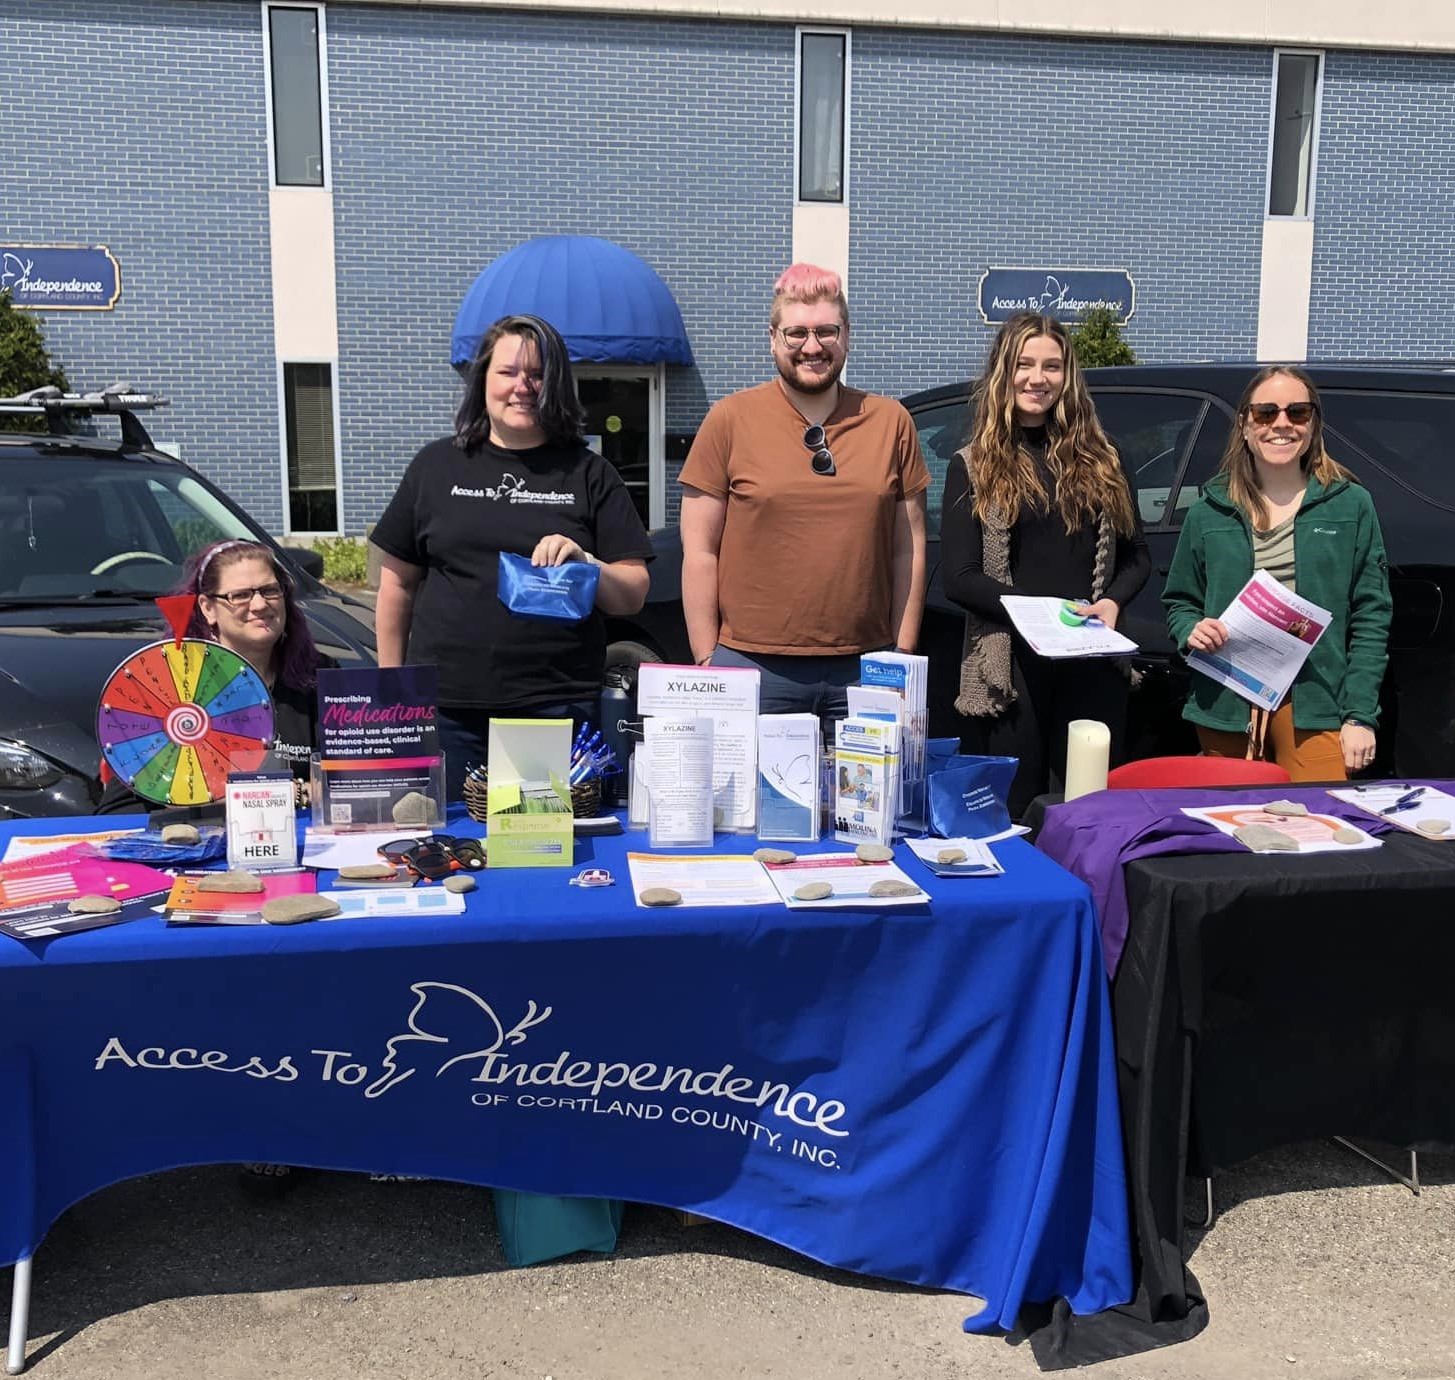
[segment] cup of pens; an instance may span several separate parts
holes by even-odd
[[[589,723],[583,723],[572,745],[569,780],[574,814],[578,817],[593,817],[599,814],[603,803],[605,778],[619,770],[614,750],[604,742],[602,732]]]

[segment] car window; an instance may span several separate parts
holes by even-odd
[[[259,535],[246,519],[215,497],[188,472],[99,459],[28,453],[5,457],[0,466],[0,599],[79,598],[99,589],[128,591],[149,597],[175,586],[186,554],[206,542],[223,537]]]
[[[912,414],[931,481],[927,494],[928,510],[928,532],[938,534],[940,522],[940,509],[946,472],[957,451],[964,446],[967,436],[969,420],[968,404],[963,397],[917,411]]]
[[[1451,436],[1455,436],[1455,395],[1328,390],[1321,393],[1327,431],[1326,446],[1331,455],[1357,473],[1365,468],[1360,455],[1339,444],[1345,439],[1410,487],[1444,505],[1455,506],[1455,464],[1451,464],[1452,450]]]
[[[1118,448],[1127,469],[1134,477],[1142,523],[1149,528],[1178,527],[1198,493],[1190,484],[1177,487],[1184,457],[1207,403],[1202,395],[1101,389],[1092,391],[1101,424]]]

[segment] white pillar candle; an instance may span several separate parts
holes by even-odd
[[[1069,722],[1068,729],[1064,798],[1068,801],[1106,788],[1109,756],[1109,728],[1097,720],[1080,719]]]

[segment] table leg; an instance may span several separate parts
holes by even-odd
[[[6,1370],[9,1375],[19,1375],[24,1369],[30,1299],[33,1257],[28,1256],[15,1262],[8,1347],[6,1359]]]
[[[1410,1172],[1408,1176],[1401,1174],[1396,1168],[1363,1149],[1346,1137],[1337,1135],[1331,1138],[1337,1143],[1375,1165],[1394,1180],[1407,1188],[1416,1196],[1420,1196],[1421,1190],[1418,1175],[1417,1150],[1410,1150]]]

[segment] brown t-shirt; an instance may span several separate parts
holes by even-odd
[[[719,642],[739,650],[764,654],[839,655],[886,647],[895,637],[891,622],[893,537],[897,504],[926,490],[929,477],[910,415],[897,401],[841,386],[837,407],[824,426],[837,473],[823,476],[810,469],[811,454],[802,439],[806,424],[776,380],[726,397],[712,407],[699,430],[679,479],[686,485],[728,502],[718,561]]]

